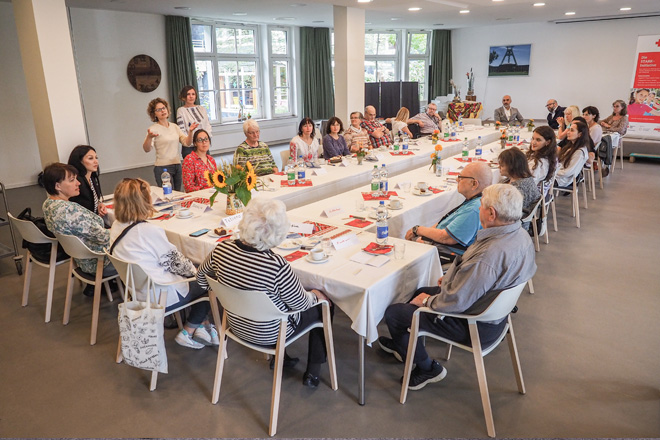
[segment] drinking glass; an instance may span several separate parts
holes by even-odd
[[[332,254],[333,247],[331,239],[328,237],[326,237],[322,239],[321,243],[325,254],[329,256]]]
[[[400,260],[404,258],[405,254],[405,242],[396,242],[394,245],[394,253],[395,259],[396,259]]]

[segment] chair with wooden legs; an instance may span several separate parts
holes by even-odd
[[[330,307],[327,301],[319,301],[314,307],[321,305],[322,309],[323,322],[314,324],[301,333],[287,340],[286,334],[288,317],[298,312],[285,313],[279,310],[264,292],[238,289],[224,285],[207,276],[211,289],[209,293],[213,315],[216,323],[220,320],[218,304],[224,308],[219,336],[220,340],[212,396],[212,404],[218,403],[222,377],[227,341],[227,337],[248,348],[267,354],[275,356],[275,363],[269,427],[269,436],[276,435],[282,380],[282,372],[285,348],[299,338],[314,328],[322,327],[324,330],[332,390],[338,390],[330,311]],[[227,323],[227,311],[237,315],[255,321],[280,321],[278,340],[275,348],[269,348],[257,345],[244,341],[233,334]]]
[[[510,313],[514,308],[525,285],[525,282],[516,286],[497,293],[486,293],[480,300],[486,309],[475,315],[443,313],[435,311],[427,307],[418,308],[414,313],[410,329],[410,336],[405,365],[400,399],[400,403],[404,404],[407,397],[409,381],[413,366],[414,353],[420,336],[436,339],[446,343],[448,347],[446,359],[449,360],[452,347],[454,346],[473,353],[482,402],[489,437],[495,437],[494,423],[490,401],[483,357],[493,351],[506,336],[508,340],[509,348],[518,387],[519,394],[525,394],[525,388]],[[467,320],[471,339],[471,345],[467,346],[426,331],[419,329],[419,321],[421,313],[426,313],[463,319]],[[477,326],[478,322],[496,321],[506,319],[507,323],[499,337],[487,347],[482,347]]]
[[[145,297],[150,294],[150,289],[154,289],[157,294],[155,296],[161,307],[166,308],[167,304],[167,290],[161,289],[173,285],[194,280],[194,278],[184,279],[164,284],[157,284],[153,282],[140,266],[136,263],[132,263],[110,254],[106,249],[105,254],[109,259],[117,271],[120,278],[126,287],[124,299],[127,301],[129,297],[135,298],[139,295]],[[200,302],[209,300],[209,297],[202,297],[188,303],[165,313],[165,317],[174,313],[179,329],[183,329],[183,323],[179,312],[183,309]],[[152,371],[150,383],[150,391],[154,391],[157,386],[158,371]],[[122,363],[123,359],[121,351],[121,334],[117,346],[116,363]]]
[[[59,234],[55,233],[55,236],[62,246],[66,253],[72,257],[70,261],[63,324],[67,325],[69,321],[73,290],[74,278],[78,279],[84,283],[94,285],[94,291],[91,330],[90,345],[95,345],[97,336],[99,311],[101,295],[101,286],[105,285],[105,290],[109,300],[113,300],[108,281],[118,278],[118,273],[107,277],[103,277],[104,261],[104,253],[92,251],[77,236]],[[74,259],[97,259],[97,269],[95,274],[89,274],[82,271],[76,264]],[[123,286],[117,282],[121,297],[123,297]]]
[[[578,191],[579,185],[582,185],[583,196],[585,205],[585,209],[588,209],[588,204],[586,192],[586,187],[584,178],[581,174],[573,177],[572,186],[570,187],[554,187],[555,194],[555,198],[559,192],[564,192],[571,193],[572,203],[572,214],[576,219],[576,224],[577,228],[580,228],[580,217],[579,204]]]
[[[540,251],[539,238],[539,233],[537,225],[537,220],[539,217],[539,210],[544,200],[542,195],[535,203],[529,214],[525,217],[520,220],[522,224],[531,224],[534,236],[534,241],[536,253]]]
[[[42,232],[35,224],[27,220],[18,219],[10,213],[7,213],[10,221],[26,242],[37,244],[47,244],[51,245],[50,258],[47,262],[39,259],[27,249],[25,274],[24,275],[24,284],[22,296],[22,307],[27,306],[31,280],[32,269],[34,264],[49,269],[46,303],[45,320],[46,323],[50,322],[52,306],[55,273],[57,266],[69,262],[69,257],[57,261],[58,242],[56,238],[49,237]]]
[[[617,152],[618,154],[620,149],[620,154],[621,170],[623,170],[624,155],[623,146],[623,140],[625,136],[625,135],[619,137],[619,140],[617,144],[614,148],[613,159],[612,168],[612,172],[613,172],[616,166],[617,156]]]

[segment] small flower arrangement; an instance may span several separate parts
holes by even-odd
[[[439,145],[435,145],[435,150],[430,156],[432,160],[429,168],[433,167],[434,169],[440,157],[440,152],[441,152],[443,148],[442,146],[438,144]]]
[[[530,131],[534,129],[535,125],[534,124],[534,119],[530,119],[527,124],[527,127]]]
[[[360,144],[359,143],[359,147],[356,153],[356,157],[365,157],[366,155],[368,150],[365,148]]]
[[[504,130],[500,130],[501,133],[500,140],[507,140],[507,136],[505,128]]]
[[[213,206],[214,201],[218,193],[228,194],[235,193],[237,198],[245,205],[251,200],[251,190],[255,188],[257,183],[257,178],[252,164],[248,161],[245,167],[239,165],[235,165],[222,161],[221,165],[215,172],[205,171],[204,176],[209,185],[215,188],[215,192],[210,198],[210,206]]]
[[[495,124],[496,128],[498,128],[498,130],[501,126],[501,122],[500,121],[496,121]]]
[[[435,129],[432,134],[432,136],[431,138],[433,142],[438,142],[439,138],[439,133],[440,133],[438,129]]]

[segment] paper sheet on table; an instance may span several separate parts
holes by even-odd
[[[375,267],[380,267],[390,261],[389,257],[385,255],[372,255],[361,251],[351,256],[350,261]]]

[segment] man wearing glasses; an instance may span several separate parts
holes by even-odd
[[[465,201],[460,205],[448,213],[434,226],[423,226],[417,225],[406,232],[405,239],[435,245],[438,249],[442,262],[450,262],[458,255],[462,255],[468,246],[473,243],[480,228],[479,215],[479,206],[483,189],[490,185],[492,181],[492,174],[489,166],[482,162],[469,163],[457,178],[457,191],[465,197]]]
[[[440,129],[440,124],[445,115],[441,112],[437,112],[437,105],[434,103],[429,103],[426,112],[420,113],[408,120],[408,124],[415,123],[419,125],[421,135],[427,135],[432,134],[434,130]]]
[[[546,105],[548,111],[547,120],[548,124],[551,128],[555,130],[559,128],[559,124],[556,118],[564,117],[564,113],[565,107],[560,107],[555,99],[549,99]]]

